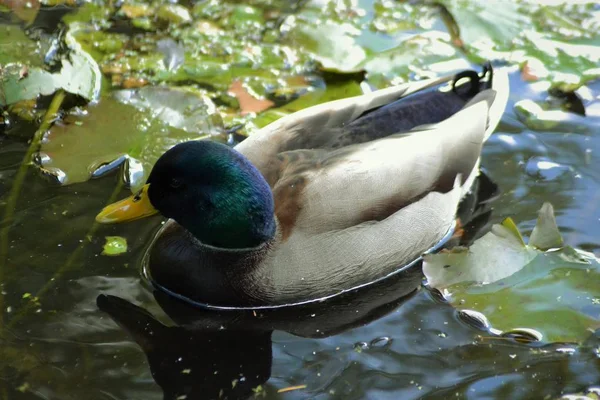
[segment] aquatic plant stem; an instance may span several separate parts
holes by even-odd
[[[50,280],[49,280],[36,292],[35,297],[41,299],[55,284],[64,273],[70,270],[86,245],[88,238],[93,236],[100,225],[100,224],[94,221],[84,237],[84,239],[72,253],[62,266],[55,272]],[[7,329],[11,329],[17,322],[23,318],[30,309],[37,306],[34,302],[29,302],[15,313],[13,317],[7,325]],[[123,182],[120,178],[118,182],[106,203],[107,205],[115,202],[123,187]]]
[[[4,214],[2,219],[4,226],[0,232],[0,283],[4,283],[4,273],[6,266],[8,256],[9,238],[9,233],[20,192],[26,177],[28,168],[32,161],[33,155],[39,148],[44,134],[51,126],[65,98],[65,91],[59,90],[55,94],[49,106],[39,127],[36,131],[31,141],[27,151],[21,163],[17,172],[5,206]],[[2,292],[0,292],[0,330],[3,324],[3,317],[4,309]]]

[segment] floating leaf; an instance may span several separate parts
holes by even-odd
[[[188,9],[181,5],[175,4],[164,4],[159,7],[156,13],[156,17],[160,20],[176,25],[191,22],[192,18]]]
[[[514,106],[514,110],[517,117],[522,122],[528,127],[533,130],[548,131],[571,133],[577,132],[584,133],[590,131],[589,122],[583,117],[570,112],[563,111],[562,109],[554,109],[546,110],[541,105],[530,99],[517,101]]]
[[[127,242],[126,238],[118,236],[106,236],[106,242],[103,247],[102,255],[113,256],[119,255],[127,251]]]
[[[156,159],[172,146],[183,141],[212,137],[217,138],[223,132],[220,120],[213,118],[214,106],[210,99],[195,91],[162,87],[145,87],[140,89],[119,91],[113,97],[105,98],[99,104],[88,107],[87,115],[74,116],[61,123],[55,124],[44,138],[38,159],[43,169],[57,177],[61,183],[68,184],[88,180],[101,166],[117,161],[110,166],[109,170],[124,162],[128,163],[129,179],[133,189],[138,188],[144,181]]]
[[[429,3],[440,10],[440,18],[445,23],[454,43],[467,50],[467,54],[474,61],[480,62],[486,59],[502,59],[510,63],[517,63],[523,66],[523,76],[525,80],[549,79],[553,87],[557,87],[564,91],[571,91],[600,76],[597,66],[600,61],[600,53],[597,49],[598,16],[594,12],[592,3],[581,2],[571,5],[566,2],[559,4],[542,4],[532,1],[500,0],[485,1],[445,0]]]
[[[0,4],[8,7],[19,19],[28,24],[34,21],[40,7],[40,0],[0,0]]]
[[[185,60],[185,49],[180,44],[175,41],[171,39],[161,39],[156,44],[156,49],[163,54],[163,63],[168,71],[175,71],[182,65]]]
[[[337,24],[331,21],[323,23],[306,23],[299,21],[295,25],[289,34],[287,41],[294,47],[300,47],[309,52],[312,57],[321,63],[324,69],[343,72],[355,72],[361,69],[359,65],[366,59],[366,51],[357,43],[355,37],[361,32],[349,24]]]
[[[507,229],[511,236],[518,240],[521,245],[522,246],[526,246],[526,244],[516,225],[512,219],[512,218],[508,217],[503,221],[501,225],[502,227]]]
[[[101,85],[101,74],[95,61],[86,53],[82,51],[71,51],[68,58],[62,59],[62,68],[59,73],[54,74],[38,68],[31,68],[22,64],[10,64],[0,71],[0,107],[16,103],[20,101],[34,99],[41,95],[50,95],[60,89],[82,97],[89,101],[97,98]]]
[[[559,248],[563,246],[563,240],[557,226],[552,205],[549,203],[545,203],[539,212],[538,219],[530,237],[529,244],[543,251],[555,248]]]
[[[145,17],[149,17],[153,15],[155,11],[150,5],[142,3],[134,2],[129,2],[121,5],[118,14],[126,17],[130,19]]]
[[[440,0],[436,3],[443,5],[450,13],[458,27],[462,42],[475,47],[486,46],[501,46],[506,48],[521,31],[525,28],[528,21],[519,11],[517,2],[502,0],[481,0],[477,1],[455,0]],[[457,36],[456,27],[449,27],[450,32]]]
[[[439,289],[448,287],[457,283],[466,282],[491,283],[507,277],[518,271],[535,258],[538,254],[535,250],[527,248],[511,230],[501,225],[494,225],[491,231],[476,241],[469,249],[461,248],[434,254],[426,255],[423,270],[431,286]]]
[[[579,341],[589,336],[589,330],[600,328],[600,261],[592,254],[565,246],[557,251],[541,252],[546,249],[560,247],[563,239],[558,231],[551,204],[545,203],[540,211],[529,245],[525,247],[519,232],[510,228],[510,222],[492,226],[492,231],[477,240],[469,249],[461,248],[425,256],[423,270],[431,286],[442,290],[448,300],[458,308],[482,313],[496,330],[511,331],[518,329],[531,329],[541,332],[545,341]]]
[[[374,54],[368,57],[360,66],[368,72],[370,78],[375,75],[380,75],[390,81],[400,79],[405,82],[411,73],[417,71],[431,68],[435,64],[455,60],[459,56],[457,51],[453,46],[448,43],[448,35],[444,33],[432,31],[432,32],[409,36],[397,46],[389,50]]]
[[[69,33],[74,34],[79,33],[82,31],[94,32],[94,30],[90,30],[90,25],[98,29],[102,27],[108,27],[112,25],[107,21],[113,14],[113,3],[95,2],[86,2],[79,5],[73,12],[66,15],[61,19],[69,28]],[[87,49],[86,50],[91,54],[91,50]]]
[[[524,41],[526,45],[526,56],[522,58],[526,61],[539,60],[545,67],[548,71],[548,78],[554,87],[566,92],[573,91],[585,83],[600,77],[600,70],[597,69],[600,62],[600,53],[597,46],[584,44],[575,44],[548,38],[541,34],[533,32],[528,32]]]
[[[458,308],[475,310],[484,314],[494,328],[506,331],[526,327],[542,333],[544,341],[580,341],[589,336],[589,332],[600,327],[600,262],[593,255],[572,249],[567,248],[558,252],[542,253],[516,274],[488,285],[474,285],[460,284],[447,289],[449,301]]]
[[[43,61],[39,49],[39,44],[28,38],[26,34],[18,26],[12,25],[0,25],[0,67],[10,63],[14,63],[18,62],[31,67],[39,67],[43,65]]]
[[[244,86],[240,81],[236,80],[230,85],[229,92],[235,96],[239,103],[240,110],[243,115],[250,113],[259,113],[273,106],[274,104],[273,102],[267,99],[260,99],[251,94]]]

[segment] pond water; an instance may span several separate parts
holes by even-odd
[[[146,246],[161,222],[160,216],[116,226],[94,226],[94,216],[111,198],[127,196],[128,190],[113,191],[119,178],[116,174],[63,187],[29,167],[10,229],[7,260],[2,270],[3,318],[0,330],[0,399],[202,399],[206,398],[327,399],[553,399],[600,385],[600,331],[592,332],[582,345],[563,343],[526,344],[495,338],[458,318],[456,310],[420,285],[422,277],[418,267],[360,294],[297,310],[231,313],[192,309],[152,290],[140,277],[140,263]],[[517,114],[521,100],[545,100],[548,87],[524,82],[517,66],[510,66],[511,95],[503,120],[484,148],[482,166],[502,192],[494,202],[490,223],[511,216],[525,233],[531,232],[541,203],[551,200],[566,243],[600,255],[600,171],[598,167],[600,148],[600,82],[592,82],[578,92],[586,111],[586,117],[557,109],[560,122],[544,126],[523,123]],[[35,127],[21,123],[19,132],[0,136],[0,205],[4,205]],[[106,236],[124,236],[128,242],[128,253],[114,257],[100,255]]]

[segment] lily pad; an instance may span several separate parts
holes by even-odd
[[[437,3],[443,5],[451,14],[458,27],[449,27],[449,31],[455,36],[460,34],[460,38],[454,36],[455,40],[460,39],[463,43],[473,47],[498,46],[506,49],[527,25],[528,19],[519,12],[519,6],[516,1],[496,0],[481,0],[477,1],[457,0],[442,0]],[[444,20],[447,25],[452,22]]]
[[[439,15],[452,37],[452,42],[462,48],[467,49],[467,54],[473,61],[480,62],[486,59],[501,59],[507,62],[535,66],[537,71],[543,73],[540,77],[549,80],[553,86],[565,91],[574,90],[589,81],[600,77],[600,73],[597,67],[600,60],[600,54],[597,49],[598,16],[594,12],[594,5],[590,2],[543,4],[533,1],[499,0],[486,1],[443,0],[433,3],[440,11]],[[525,74],[526,79],[538,78],[538,76]]]
[[[288,36],[287,41],[292,47],[302,48],[321,64],[324,69],[343,72],[353,72],[360,71],[360,64],[366,59],[366,52],[356,41],[355,37],[361,32],[348,23],[338,24],[331,21],[323,23],[310,23],[295,22]]]
[[[514,110],[517,117],[521,122],[531,129],[535,130],[556,132],[573,133],[586,133],[591,131],[589,124],[584,117],[561,109],[544,109],[541,105],[530,99],[526,99],[515,102]]]
[[[0,4],[5,6],[9,8],[14,15],[24,22],[28,24],[34,21],[40,7],[40,0],[3,0]]]
[[[370,56],[359,66],[366,70],[370,79],[380,76],[389,81],[398,82],[407,81],[411,72],[420,72],[424,70],[431,69],[435,64],[455,60],[459,57],[457,50],[449,42],[449,36],[445,33],[434,31],[407,37],[400,44],[394,48]]]
[[[484,314],[494,328],[503,331],[511,331],[515,329],[532,329],[541,333],[544,341],[582,341],[589,335],[589,331],[600,327],[600,261],[592,254],[566,246],[556,249],[563,244],[557,228],[551,205],[546,203],[541,210],[528,246],[519,240],[520,234],[505,224],[494,226],[491,232],[479,239],[468,249],[461,249],[425,256],[423,269],[430,285],[442,291],[446,299],[460,310],[473,310]]]
[[[548,78],[554,87],[566,92],[572,91],[590,81],[600,77],[600,70],[598,66],[600,62],[600,53],[597,45],[581,44],[575,44],[553,39],[546,38],[544,35],[533,32],[529,32],[524,39],[526,54],[522,60],[526,62],[540,62],[547,70]]]
[[[152,166],[159,156],[175,144],[189,140],[211,138],[225,141],[220,119],[214,117],[214,104],[206,97],[193,90],[177,89],[162,87],[146,87],[141,89],[120,91],[82,112],[54,125],[44,138],[38,158],[40,166],[47,172],[53,175],[63,184],[82,182],[97,174],[98,169],[108,163],[112,167],[118,167],[119,161],[127,163],[128,180],[134,190],[142,185]]]
[[[7,64],[19,62],[30,67],[40,67],[44,64],[39,48],[39,44],[28,38],[21,28],[15,25],[5,25],[0,27],[0,67]]]
[[[537,256],[539,252],[524,245],[520,236],[511,229],[512,221],[508,220],[501,225],[494,225],[491,231],[475,242],[469,249],[460,247],[437,254],[425,256],[425,261],[423,269],[430,286],[440,289],[446,288],[458,283],[470,281],[485,284],[492,283],[507,277],[520,270]]]
[[[240,110],[243,115],[251,113],[258,113],[267,109],[273,106],[275,104],[273,102],[267,99],[260,99],[252,95],[243,85],[240,81],[234,81],[230,87],[229,92],[233,94],[238,101]]]
[[[59,73],[52,73],[36,67],[31,68],[22,64],[8,64],[0,73],[0,106],[6,106],[24,100],[34,99],[41,95],[50,95],[61,89],[73,94],[78,95],[90,101],[98,97],[101,85],[101,74],[95,61],[86,53],[82,51],[71,51],[68,57],[62,59],[62,68]]]

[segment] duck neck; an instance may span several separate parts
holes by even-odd
[[[199,303],[227,306],[239,306],[257,304],[258,300],[264,297],[263,289],[266,283],[261,266],[272,247],[272,240],[253,248],[227,249],[214,247],[201,242],[188,230],[171,220],[161,228],[149,249],[144,262],[149,278],[156,284],[186,298]]]

